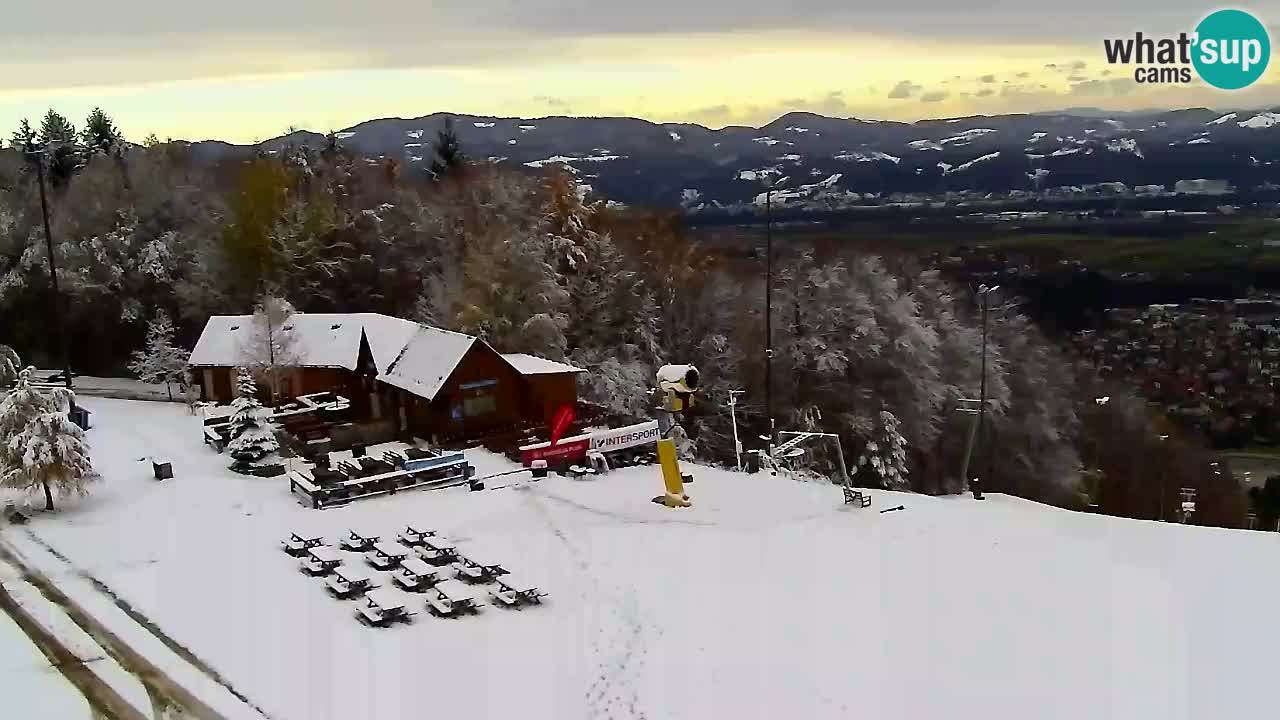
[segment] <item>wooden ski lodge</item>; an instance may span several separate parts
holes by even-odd
[[[562,405],[576,405],[578,368],[526,354],[501,354],[482,339],[374,313],[326,314],[293,314],[277,331],[287,344],[276,398],[283,399],[329,391],[349,398],[356,421],[389,425],[388,431],[398,436],[466,438],[513,427],[535,424],[544,427]],[[253,316],[211,316],[191,355],[189,362],[203,400],[227,404],[236,396],[236,368],[253,365],[248,353],[255,331]]]

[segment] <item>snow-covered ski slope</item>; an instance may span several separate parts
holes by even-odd
[[[89,435],[105,484],[74,508],[34,522],[34,533],[106,585],[277,720],[451,717],[596,718],[1062,718],[1240,718],[1267,713],[1272,660],[1280,644],[1280,624],[1274,623],[1280,536],[1120,520],[1070,513],[1007,497],[937,499],[876,491],[871,510],[845,508],[833,486],[693,466],[692,509],[671,511],[648,502],[661,488],[656,468],[633,468],[587,483],[560,478],[474,494],[463,489],[400,495],[325,512],[295,504],[281,480],[238,477],[223,469],[226,459],[202,446],[196,420],[174,405],[85,398],[97,424]],[[445,532],[464,550],[479,547],[549,593],[546,605],[516,612],[486,605],[478,616],[443,621],[420,611],[413,625],[374,630],[356,623],[353,603],[334,600],[277,547],[289,531],[317,531],[335,543],[348,528],[391,535],[409,523]],[[172,457],[176,478],[158,484],[140,460],[156,451]],[[482,474],[508,467],[500,457],[473,455]]]

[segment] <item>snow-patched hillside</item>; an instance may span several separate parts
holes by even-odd
[[[97,425],[89,434],[104,482],[90,499],[33,524],[34,533],[105,584],[219,672],[225,680],[276,719],[456,717],[591,718],[1062,718],[1227,718],[1260,716],[1271,708],[1267,693],[1280,627],[1270,621],[1280,583],[1272,569],[1280,558],[1280,536],[1119,520],[1066,512],[1003,496],[934,498],[876,491],[872,509],[847,509],[832,486],[697,467],[690,510],[667,510],[648,502],[661,486],[656,468],[632,468],[589,483],[557,478],[477,493],[460,490],[412,493],[328,511],[305,510],[290,499],[283,481],[234,476],[199,439],[198,422],[178,406],[85,398]],[[421,613],[413,625],[374,630],[356,624],[351,604],[328,598],[318,580],[302,576],[276,545],[290,530],[322,532],[333,542],[350,527],[390,535],[410,522],[453,536],[463,550],[480,547],[551,594],[546,605],[514,613],[486,606],[479,616],[445,621]],[[173,458],[175,479],[157,484],[142,459],[161,448]],[[503,459],[482,452],[471,456],[482,474],[509,467]]]

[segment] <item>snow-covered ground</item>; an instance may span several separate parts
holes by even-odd
[[[48,660],[9,616],[0,611],[0,694],[6,704],[5,714],[11,713],[20,718],[47,718],[93,720],[89,705],[77,689]]]
[[[468,717],[869,718],[1223,718],[1261,716],[1269,710],[1270,659],[1280,642],[1280,625],[1269,622],[1280,585],[1272,569],[1280,558],[1280,536],[1136,522],[1065,512],[1006,497],[937,499],[876,491],[872,509],[847,509],[833,486],[694,466],[693,509],[671,511],[648,502],[661,485],[656,468],[630,468],[590,482],[555,478],[472,494],[464,489],[404,494],[327,511],[306,510],[291,500],[283,480],[237,477],[200,440],[196,421],[179,405],[85,398],[96,419],[90,434],[96,465],[107,479],[91,497],[32,523],[35,533],[159,626],[275,719]],[[443,621],[421,611],[412,625],[375,630],[356,623],[353,602],[334,601],[277,546],[290,531],[323,533],[333,543],[349,528],[392,534],[407,524],[427,526],[454,538],[463,551],[479,547],[550,594],[544,606],[513,612],[486,605],[478,616]],[[173,459],[175,479],[156,483],[142,459],[158,451]],[[482,475],[509,467],[503,459],[482,452],[471,456]]]

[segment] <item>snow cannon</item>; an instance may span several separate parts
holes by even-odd
[[[694,405],[694,396],[699,384],[699,371],[692,365],[665,365],[658,370],[657,377],[658,387],[662,395],[663,410],[670,413],[682,413]]]
[[[663,477],[665,494],[653,498],[653,502],[669,507],[688,507],[692,504],[684,490],[685,482],[692,481],[692,477],[681,473],[674,441],[668,435],[677,423],[678,416],[693,407],[695,394],[699,384],[699,372],[693,365],[664,365],[657,373],[658,390],[661,395],[661,409],[669,422],[661,423],[662,436],[657,442],[657,452]]]

